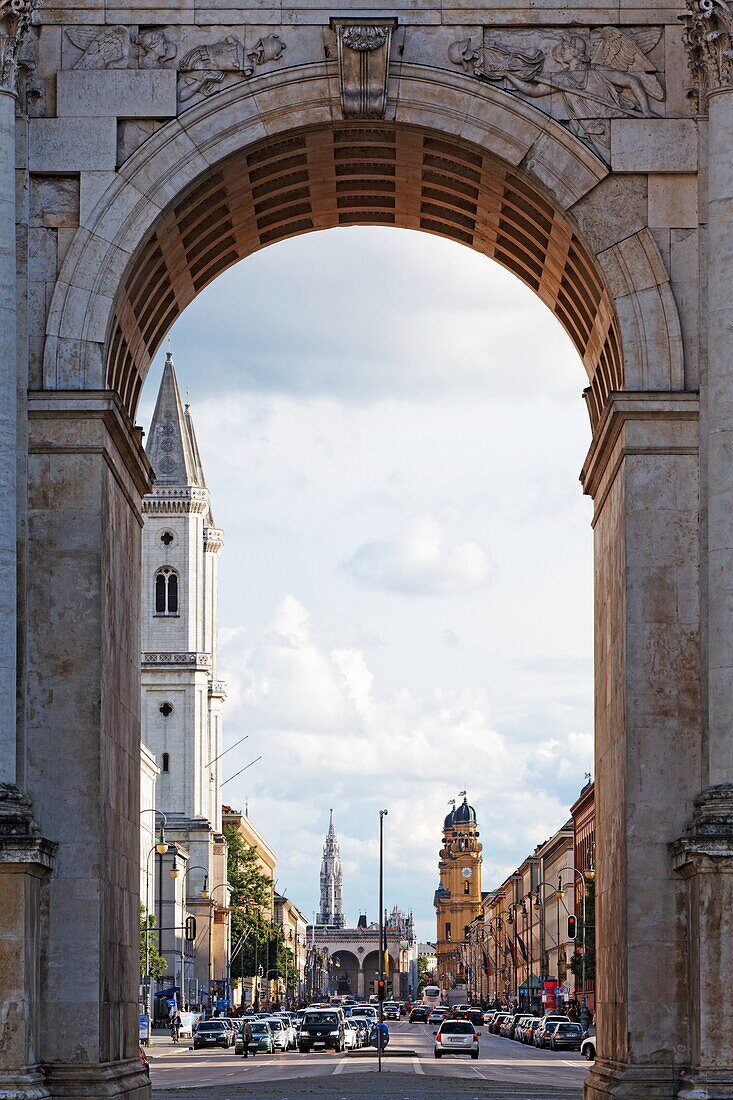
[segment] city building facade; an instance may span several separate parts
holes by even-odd
[[[466,978],[464,945],[468,942],[470,925],[481,910],[482,898],[482,846],[477,839],[479,835],[475,810],[469,804],[463,791],[463,801],[446,816],[443,826],[443,835],[439,858],[439,886],[434,895],[437,929],[436,941],[438,985],[446,992],[455,986],[465,984]]]
[[[159,951],[169,965],[156,990],[143,974],[146,996],[155,1017],[164,1016],[171,999],[180,1007],[209,1007],[228,998],[229,902],[226,867],[226,845],[222,832],[220,786],[224,685],[218,678],[217,657],[218,556],[224,537],[215,525],[189,405],[182,403],[172,353],[168,351],[148,436],[146,453],[157,480],[142,502],[142,585],[141,740],[157,769],[155,788],[155,815],[144,814],[164,829],[168,848],[161,854],[146,836],[141,851],[141,866],[145,879],[144,899],[156,918]]]

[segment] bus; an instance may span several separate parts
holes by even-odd
[[[431,1008],[438,1007],[441,1003],[441,996],[440,987],[433,985],[424,986],[422,998],[423,1003],[431,1007]]]

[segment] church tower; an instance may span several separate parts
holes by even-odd
[[[161,934],[161,954],[170,961],[170,984],[181,987],[181,1002],[208,1003],[210,980],[226,974],[227,894],[222,889],[210,896],[214,887],[226,882],[226,843],[222,834],[220,782],[222,706],[225,694],[217,669],[217,606],[218,558],[224,535],[215,525],[189,405],[182,404],[172,354],[168,351],[145,450],[156,476],[152,491],[143,498],[142,613],[142,741],[154,756],[159,772],[156,790],[157,824],[165,823],[166,855],[150,854],[142,871],[149,877],[154,873],[157,927],[173,930]],[[184,940],[180,930],[189,914],[198,918],[195,946]]]
[[[475,810],[468,804],[465,792],[461,792],[464,801],[444,818],[443,841],[439,861],[440,884],[434,899],[437,922],[437,959],[438,981],[443,991],[463,982],[461,944],[467,939],[470,923],[481,912],[482,890],[481,876],[482,862],[482,846],[478,840],[479,835]]]
[[[345,924],[342,901],[342,872],[338,842],[333,823],[333,811],[331,810],[328,830],[324,846],[320,877],[320,909],[315,923],[336,928],[343,928]]]

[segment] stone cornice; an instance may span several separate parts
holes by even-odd
[[[223,530],[212,527],[205,527],[203,532],[204,546],[204,552],[214,553],[218,553],[223,546],[224,541]]]
[[[698,450],[696,423],[699,415],[699,396],[695,393],[684,391],[671,392],[655,391],[618,391],[610,394],[594,434],[594,438],[582,469],[580,477],[584,492],[594,498],[596,517],[622,460],[629,455],[653,453],[696,454]],[[651,431],[640,428],[633,439],[624,439],[619,448],[620,437],[627,425],[656,425]],[[664,424],[678,426],[681,422],[690,422],[694,426],[686,433],[663,431]]]
[[[155,475],[143,449],[141,430],[133,425],[118,394],[113,391],[80,390],[32,391],[28,392],[28,416],[37,425],[30,446],[31,453],[99,453],[99,445],[76,445],[56,441],[50,431],[47,442],[43,440],[42,422],[56,420],[101,420],[140,497],[149,492]],[[137,514],[140,502],[130,496],[127,487],[120,480],[115,460],[109,449],[101,448],[109,465]]]
[[[688,56],[688,64],[694,79],[694,90],[698,97],[699,108],[704,111],[708,95],[733,88],[733,11],[726,0],[687,0],[687,11],[681,18],[685,24],[685,44]]]
[[[38,6],[38,0],[0,0],[0,91],[17,95],[17,78],[19,54],[25,36],[30,26],[34,11]]]

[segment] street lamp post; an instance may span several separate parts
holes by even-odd
[[[388,810],[379,810],[379,966],[378,1009],[379,1027],[377,1047],[378,1051],[378,1072],[382,1073],[383,1021],[383,1003],[381,991],[383,987],[381,984],[384,980],[384,921],[383,898],[383,832],[384,818],[388,815]]]
[[[208,963],[209,985],[208,993],[211,997],[212,965],[212,928],[214,921],[214,905],[210,915],[208,933]],[[229,942],[227,939],[227,955],[225,965],[225,978],[229,992],[231,986],[229,949]],[[226,888],[230,891],[231,887],[228,882],[224,882],[213,887],[209,892],[209,897],[213,900],[213,895],[216,890],[220,888]]]

